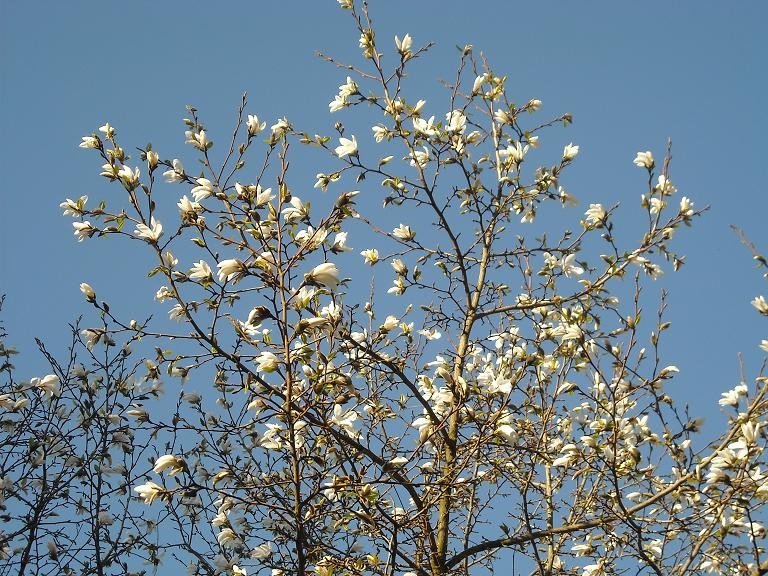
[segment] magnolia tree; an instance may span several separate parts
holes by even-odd
[[[95,312],[74,329],[73,347],[64,363],[48,355],[52,373],[19,383],[7,361],[0,405],[4,439],[0,464],[2,574],[139,574],[186,570],[191,574],[343,575],[564,574],[754,574],[768,572],[763,507],[768,491],[764,459],[765,378],[741,383],[721,396],[728,426],[714,442],[698,439],[699,421],[677,405],[665,388],[678,371],[662,353],[665,302],[660,298],[658,314],[643,314],[642,286],[683,262],[669,247],[674,233],[700,214],[670,181],[668,152],[659,163],[650,151],[637,153],[639,206],[632,209],[644,230],[635,244],[614,230],[614,208],[595,204],[571,214],[573,230],[552,231],[550,206],[576,203],[560,182],[580,150],[572,143],[554,157],[545,142],[551,126],[570,123],[570,115],[540,120],[540,100],[513,105],[505,81],[467,46],[460,53],[457,73],[442,105],[409,94],[406,73],[428,50],[407,35],[384,41],[376,37],[366,6],[339,0],[357,28],[363,64],[353,65],[325,56],[346,78],[328,107],[333,114],[367,117],[365,133],[353,133],[337,122],[334,136],[309,136],[284,117],[270,126],[241,104],[235,129],[214,160],[214,138],[191,107],[185,139],[198,163],[147,146],[131,159],[109,123],[80,144],[99,158],[102,176],[123,192],[119,200],[91,204],[85,196],[62,203],[78,240],[125,236],[151,255],[156,307],[177,323],[121,316],[84,283],[80,288]],[[293,184],[302,179],[290,161],[297,146],[312,147],[325,164],[312,191]],[[768,316],[767,302],[760,296],[752,304]],[[165,205],[175,189],[178,212]]]

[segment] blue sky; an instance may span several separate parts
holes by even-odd
[[[573,112],[574,126],[549,136],[581,145],[581,153],[566,178],[567,188],[581,200],[580,214],[590,202],[617,203],[635,215],[645,175],[631,163],[636,151],[650,149],[660,158],[668,137],[675,142],[671,176],[680,193],[712,209],[676,241],[678,251],[687,255],[686,267],[648,286],[650,290],[668,289],[672,330],[668,336],[667,359],[682,369],[670,392],[707,414],[718,414],[716,398],[738,380],[737,352],[743,352],[748,376],[754,376],[764,355],[756,347],[768,330],[748,302],[768,289],[728,225],[737,224],[766,249],[768,118],[765,107],[768,5],[762,2],[569,2],[444,1],[440,2],[371,1],[379,41],[409,32],[418,44],[431,40],[437,43],[426,60],[413,67],[411,92],[430,101],[444,98],[438,81],[454,77],[458,45],[474,44],[521,99],[540,98],[548,115]],[[231,128],[241,93],[249,92],[249,110],[271,123],[283,115],[310,133],[331,134],[333,123],[346,117],[329,115],[327,106],[346,74],[314,57],[315,49],[350,59],[358,56],[357,36],[351,21],[334,0],[239,2],[29,2],[0,3],[0,156],[3,174],[0,237],[0,291],[8,296],[3,317],[12,341],[23,353],[17,362],[20,379],[37,375],[41,360],[34,350],[35,335],[61,351],[66,341],[67,323],[88,312],[77,285],[88,280],[113,307],[142,316],[156,310],[148,284],[130,280],[146,273],[146,263],[133,258],[137,247],[114,241],[77,243],[58,205],[66,197],[108,198],[117,191],[99,178],[97,157],[78,148],[79,139],[107,121],[117,128],[123,145],[130,150],[151,141],[164,158],[185,154],[182,120],[187,103],[196,106],[208,127],[223,136]]]

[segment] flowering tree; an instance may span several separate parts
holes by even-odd
[[[242,105],[220,161],[210,153],[215,141],[192,107],[185,136],[200,163],[196,167],[146,146],[133,161],[108,123],[81,142],[103,162],[101,175],[125,192],[117,206],[67,199],[62,205],[79,241],[120,235],[138,241],[156,260],[148,275],[157,281],[156,300],[179,325],[122,318],[85,283],[80,289],[98,314],[98,322],[77,332],[68,364],[51,361],[53,373],[25,384],[7,380],[0,405],[11,442],[3,446],[2,495],[15,524],[0,534],[9,573],[143,574],[159,564],[186,566],[191,574],[443,575],[491,572],[550,574],[749,574],[767,571],[762,505],[768,490],[764,459],[765,378],[727,391],[720,402],[729,415],[727,430],[710,444],[696,439],[700,421],[679,409],[664,387],[678,371],[662,354],[665,302],[652,320],[643,313],[642,286],[683,261],[669,246],[674,232],[700,214],[670,181],[668,152],[659,166],[649,150],[633,159],[648,179],[639,197],[644,234],[629,246],[613,229],[614,208],[592,203],[573,228],[556,233],[545,227],[551,206],[576,204],[560,181],[580,150],[570,143],[554,158],[547,152],[546,129],[572,118],[539,119],[540,100],[513,105],[504,80],[466,46],[444,105],[430,105],[407,92],[406,71],[428,51],[406,34],[391,45],[378,42],[366,6],[339,0],[357,26],[363,65],[326,59],[349,74],[329,106],[331,113],[375,115],[371,135],[354,134],[337,122],[334,137],[307,135],[284,118],[270,126]],[[314,148],[326,164],[311,194],[296,189],[291,158],[296,145]],[[182,190],[175,215],[164,204],[171,185]],[[364,196],[377,196],[386,210],[365,208]],[[72,506],[51,520],[49,506]],[[180,392],[163,392],[162,378]],[[764,298],[752,303],[768,316]]]

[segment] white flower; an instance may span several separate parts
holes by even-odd
[[[740,384],[733,389],[721,394],[721,398],[718,402],[720,406],[731,406],[735,407],[738,406],[740,396],[745,396],[748,390],[746,385]]]
[[[595,224],[602,223],[606,216],[606,212],[601,204],[590,204],[589,209],[585,213],[586,218],[588,223],[593,225]]]
[[[211,279],[212,275],[212,271],[208,263],[204,260],[200,260],[199,262],[194,263],[191,269],[189,274],[189,278],[195,280],[201,280],[206,281]]]
[[[350,437],[356,437],[358,434],[354,427],[353,422],[357,420],[358,415],[353,409],[343,413],[343,409],[340,404],[335,404],[333,415],[330,422],[343,429]]]
[[[348,155],[357,155],[358,151],[358,147],[355,135],[353,135],[351,139],[340,137],[339,140],[340,145],[335,148],[335,152],[338,157],[341,158]]]
[[[194,216],[202,210],[202,206],[198,202],[190,201],[186,195],[184,195],[177,204],[182,218],[189,218]]]
[[[145,240],[150,243],[156,243],[162,234],[163,230],[162,224],[152,216],[150,221],[150,225],[148,226],[143,223],[138,223],[134,232],[138,237]]]
[[[399,53],[403,56],[409,54],[412,46],[412,39],[410,35],[406,34],[401,41],[397,34],[394,39],[396,47]]]
[[[145,504],[151,504],[155,498],[165,493],[165,490],[160,486],[153,482],[148,482],[144,484],[136,487],[133,489],[143,500]]]
[[[683,196],[680,201],[680,213],[683,217],[688,218],[692,217],[694,213],[693,208],[693,202],[691,202],[689,198]]]
[[[277,370],[279,366],[279,360],[277,356],[273,353],[267,351],[263,351],[255,360],[257,363],[257,369],[261,372],[265,372],[269,373],[273,372]]]
[[[656,214],[660,212],[666,206],[666,202],[660,198],[654,197],[650,199],[650,207],[649,212],[652,214]]]
[[[407,458],[400,456],[401,457],[396,457],[388,462],[385,466],[391,468],[399,468],[403,466],[408,462]]]
[[[381,326],[381,330],[389,331],[397,327],[399,323],[399,319],[392,315],[388,315],[384,322]]]
[[[247,270],[246,266],[240,260],[234,259],[227,259],[217,264],[218,270],[218,277],[220,282],[232,281],[236,281],[242,278]]]
[[[250,556],[253,559],[264,559],[268,557],[272,554],[272,546],[270,542],[268,542],[258,546],[251,551]]]
[[[665,175],[662,174],[658,176],[657,184],[655,190],[659,192],[663,195],[670,195],[674,194],[677,190],[675,186],[672,183]]]
[[[340,95],[336,95],[333,100],[329,103],[329,111],[332,113],[337,111],[347,106],[347,102],[345,98]]]
[[[68,198],[60,204],[60,208],[64,209],[63,216],[81,216],[84,212],[84,207],[89,197],[85,195],[80,197],[76,202]]]
[[[414,239],[416,234],[412,230],[409,226],[401,223],[398,227],[394,229],[392,233],[395,238],[405,241],[409,241]]]
[[[258,116],[254,115],[247,115],[247,127],[249,136],[254,136],[265,129],[266,125],[266,122],[260,122]]]
[[[89,284],[85,283],[80,283],[80,290],[88,301],[94,302],[96,297],[95,292]]]
[[[275,124],[271,126],[271,130],[274,136],[282,136],[286,131],[293,129],[290,123],[285,117],[278,120]]]
[[[466,117],[462,110],[453,110],[446,114],[446,120],[448,124],[446,130],[451,133],[456,133],[463,132],[465,128],[466,124]]]
[[[146,159],[150,169],[150,171],[154,171],[158,165],[159,159],[159,154],[154,151],[150,150],[146,152]]]
[[[377,143],[382,142],[390,134],[387,128],[381,125],[372,126],[372,130],[374,134],[374,138]]]
[[[239,539],[235,533],[231,528],[228,527],[221,530],[217,536],[217,540],[220,546],[226,546],[231,544],[235,544]]]
[[[331,246],[330,250],[335,253],[348,252],[354,249],[346,244],[348,233],[346,232],[340,232],[335,235],[334,240]]]
[[[412,158],[409,165],[414,166],[418,166],[423,168],[430,160],[430,152],[425,146],[422,151],[416,150],[408,154]]]
[[[477,94],[481,91],[482,86],[487,80],[486,75],[480,75],[476,77],[473,83],[472,94]]]
[[[561,266],[566,277],[578,276],[584,273],[584,269],[580,266],[574,263],[576,256],[575,254],[571,254],[562,258]]]
[[[375,249],[368,249],[364,250],[360,253],[364,258],[364,263],[366,264],[373,265],[377,263],[379,259],[379,254],[378,250],[374,248]]]
[[[514,164],[520,164],[523,160],[525,155],[529,149],[529,145],[522,146],[520,142],[515,142],[513,146],[511,143],[508,147],[499,151],[499,157],[503,159],[506,158],[510,160]]]
[[[751,301],[751,304],[757,309],[760,314],[764,315],[768,315],[768,303],[761,294]]]
[[[213,183],[209,180],[205,178],[197,178],[196,181],[198,185],[192,188],[191,192],[196,202],[200,202],[202,200],[214,194],[215,192]]]
[[[173,292],[168,288],[166,286],[162,286],[161,288],[156,291],[155,300],[162,303],[168,298],[170,298],[174,296]]]
[[[129,166],[125,165],[118,170],[117,175],[122,181],[128,190],[133,190],[139,185],[140,172],[139,168],[131,169]]]
[[[213,143],[208,139],[204,130],[197,132],[189,130],[185,132],[186,139],[185,143],[190,144],[194,147],[202,151],[206,151],[208,149],[212,147]]]
[[[73,222],[74,231],[74,235],[78,238],[78,242],[80,242],[84,239],[93,235],[97,231],[92,226],[88,220],[83,222]]]
[[[579,455],[578,447],[574,444],[566,444],[561,450],[562,456],[556,459],[552,462],[552,466],[559,467],[563,467],[567,468],[575,462]]]
[[[186,467],[184,460],[173,455],[165,455],[158,458],[155,463],[153,470],[156,474],[161,474],[165,469],[170,468],[168,475],[171,476],[185,469]]]
[[[298,196],[293,196],[290,201],[290,207],[284,209],[282,213],[287,222],[292,222],[306,219],[309,215],[309,206],[304,204]]]
[[[242,568],[235,564],[233,564],[232,569],[232,576],[247,576],[247,572],[246,569]]]
[[[43,394],[49,398],[55,397],[59,397],[61,393],[58,386],[59,379],[56,375],[50,374],[40,378],[32,378],[29,383],[34,387],[39,389]]]
[[[633,162],[636,166],[645,168],[649,170],[653,169],[655,164],[653,156],[651,151],[647,151],[643,152],[638,152]]]
[[[173,168],[163,173],[166,182],[171,183],[180,182],[184,180],[184,168],[182,162],[178,159],[173,159],[172,164]]]
[[[309,283],[314,283],[323,285],[332,289],[334,289],[338,286],[339,282],[338,276],[339,272],[335,264],[326,262],[315,267],[309,274],[305,276],[305,280]]]
[[[79,147],[84,148],[98,148],[101,146],[101,142],[99,138],[95,136],[86,136],[81,138],[82,142],[79,145]]]
[[[434,121],[434,115],[428,119],[430,120],[425,120],[421,118],[415,117],[412,120],[414,128],[416,132],[428,137],[432,137],[436,135],[437,131],[433,125]]]
[[[579,152],[579,145],[574,145],[571,143],[564,147],[563,156],[563,161],[569,161],[576,157]]]

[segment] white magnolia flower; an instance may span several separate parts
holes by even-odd
[[[404,56],[409,54],[412,46],[412,37],[407,33],[402,40],[396,35],[394,39],[396,48],[401,55]]]
[[[693,202],[691,202],[689,198],[683,196],[680,201],[680,213],[683,217],[688,218],[692,217],[694,213],[693,206]]]
[[[271,126],[271,130],[274,136],[282,136],[286,131],[293,129],[290,123],[285,117],[278,120],[275,124]]]
[[[191,145],[199,150],[204,151],[212,147],[213,143],[208,139],[205,130],[195,131],[189,130],[184,132],[186,139],[185,143]]]
[[[156,474],[161,474],[164,470],[169,469],[168,475],[171,476],[185,469],[186,467],[184,460],[173,455],[163,455],[156,460],[153,470]]]
[[[746,395],[748,389],[746,385],[740,384],[733,389],[721,394],[721,398],[718,402],[720,406],[730,406],[737,407],[739,403],[739,398]]]
[[[246,569],[242,568],[235,564],[233,564],[232,567],[232,576],[247,576],[247,572]]]
[[[159,154],[154,151],[150,150],[146,152],[146,159],[150,169],[150,171],[154,171],[158,165],[159,159]]]
[[[418,117],[414,117],[412,120],[414,129],[418,133],[428,137],[434,137],[437,133],[437,129],[433,126],[434,120],[434,115],[427,120]]]
[[[464,131],[466,124],[466,117],[462,110],[453,110],[445,115],[447,123],[446,130],[451,133],[459,133]]]
[[[250,557],[257,560],[264,559],[268,557],[272,554],[272,546],[270,542],[268,542],[258,546],[251,551]]]
[[[148,482],[134,488],[134,490],[143,500],[145,504],[150,504],[159,496],[163,495],[165,492],[164,488],[153,482]]]
[[[87,300],[93,302],[96,297],[95,292],[89,284],[85,283],[80,283],[80,290]]]
[[[163,175],[167,183],[171,183],[180,182],[184,180],[184,168],[182,162],[178,159],[174,159],[172,162],[172,169],[164,172]]]
[[[317,266],[305,276],[305,280],[309,283],[321,284],[329,288],[334,289],[339,285],[339,271],[335,264],[326,262]]]
[[[266,125],[266,122],[260,122],[258,116],[254,115],[247,115],[247,127],[249,136],[254,136],[265,129]]]
[[[334,240],[331,246],[330,250],[335,253],[348,252],[354,249],[346,244],[348,233],[346,232],[340,232],[335,235]]]
[[[585,213],[586,218],[588,223],[593,225],[603,222],[606,216],[606,212],[601,204],[590,204],[589,209]]]
[[[564,147],[563,156],[563,161],[569,161],[576,157],[579,152],[579,145],[574,145],[571,143]]]
[[[49,398],[55,397],[59,397],[61,393],[58,386],[59,382],[59,379],[56,375],[50,374],[40,378],[32,378],[29,383],[34,387],[39,389],[43,394]]]
[[[425,147],[421,150],[416,150],[408,154],[411,158],[410,165],[416,167],[414,166],[424,167],[430,160],[430,151]]]
[[[329,104],[329,112],[333,113],[347,106],[347,102],[346,98],[342,96],[337,94],[334,98]]]
[[[280,365],[278,357],[272,352],[264,351],[254,360],[257,362],[257,367],[258,371],[270,373],[276,371]]]
[[[377,125],[372,127],[373,132],[375,141],[379,143],[389,136],[389,132],[387,128],[381,125]]]
[[[189,218],[195,216],[198,212],[202,211],[202,206],[198,202],[189,200],[186,195],[181,198],[177,204],[180,214],[181,218]]]
[[[358,414],[353,410],[351,410],[344,412],[340,404],[335,404],[334,407],[333,415],[330,422],[343,429],[350,437],[355,437],[359,434],[355,429],[353,423],[358,419]]]
[[[191,191],[195,201],[199,202],[204,199],[215,194],[214,184],[209,180],[205,178],[196,178],[197,186],[193,187]]]
[[[143,223],[138,223],[134,232],[138,237],[145,240],[150,243],[156,243],[162,235],[163,231],[163,227],[159,220],[156,220],[153,215],[151,218],[149,226],[148,226]]]
[[[74,234],[80,242],[86,238],[91,237],[97,230],[91,225],[89,221],[82,222],[73,222]]]
[[[645,168],[649,170],[653,169],[655,165],[654,159],[651,151],[647,151],[643,152],[638,152],[633,162],[636,166]]]
[[[140,171],[138,167],[133,169],[126,165],[123,165],[117,173],[117,176],[121,179],[125,186],[129,190],[134,190],[138,186],[139,182],[140,175]]]
[[[510,144],[506,149],[499,150],[499,157],[503,159],[509,159],[514,164],[520,164],[524,158],[529,149],[529,145],[522,146],[520,142],[515,142],[514,144]]]
[[[751,301],[751,304],[757,309],[759,313],[764,315],[768,315],[768,303],[761,294]]]
[[[368,249],[364,250],[360,253],[364,258],[364,263],[366,264],[373,265],[377,263],[379,259],[379,254],[378,250],[374,248],[375,249]]]
[[[309,215],[309,205],[305,205],[298,196],[293,196],[290,201],[290,206],[284,209],[282,213],[287,222],[292,222],[306,219]]]
[[[217,540],[220,546],[224,546],[233,545],[237,543],[239,539],[235,532],[231,528],[227,527],[222,529],[217,536]]]
[[[102,145],[100,139],[96,136],[86,136],[81,139],[82,141],[79,145],[79,147],[84,148],[98,148]]]
[[[394,229],[392,233],[394,237],[400,240],[407,241],[414,240],[416,233],[407,225],[401,223],[398,227]]]
[[[60,208],[64,209],[63,215],[66,216],[75,216],[75,217],[83,215],[85,205],[88,199],[88,195],[85,195],[80,197],[76,202],[68,198],[60,204]]]
[[[674,194],[677,190],[670,180],[663,174],[658,176],[657,184],[654,189],[659,192],[663,195],[670,195]]]
[[[584,273],[584,269],[575,262],[576,254],[571,254],[566,256],[562,259],[561,266],[566,277],[578,276]]]
[[[212,275],[212,271],[208,263],[205,260],[201,260],[195,263],[194,263],[188,275],[190,279],[197,280],[201,280],[206,281],[211,279]]]
[[[237,259],[227,259],[217,264],[218,270],[218,277],[220,282],[233,281],[237,281],[245,275],[247,269],[244,263]]]
[[[351,139],[348,139],[344,137],[340,137],[339,140],[340,145],[335,148],[335,152],[338,157],[341,158],[348,155],[353,155],[353,156],[358,154],[358,147],[355,135],[353,135]]]

